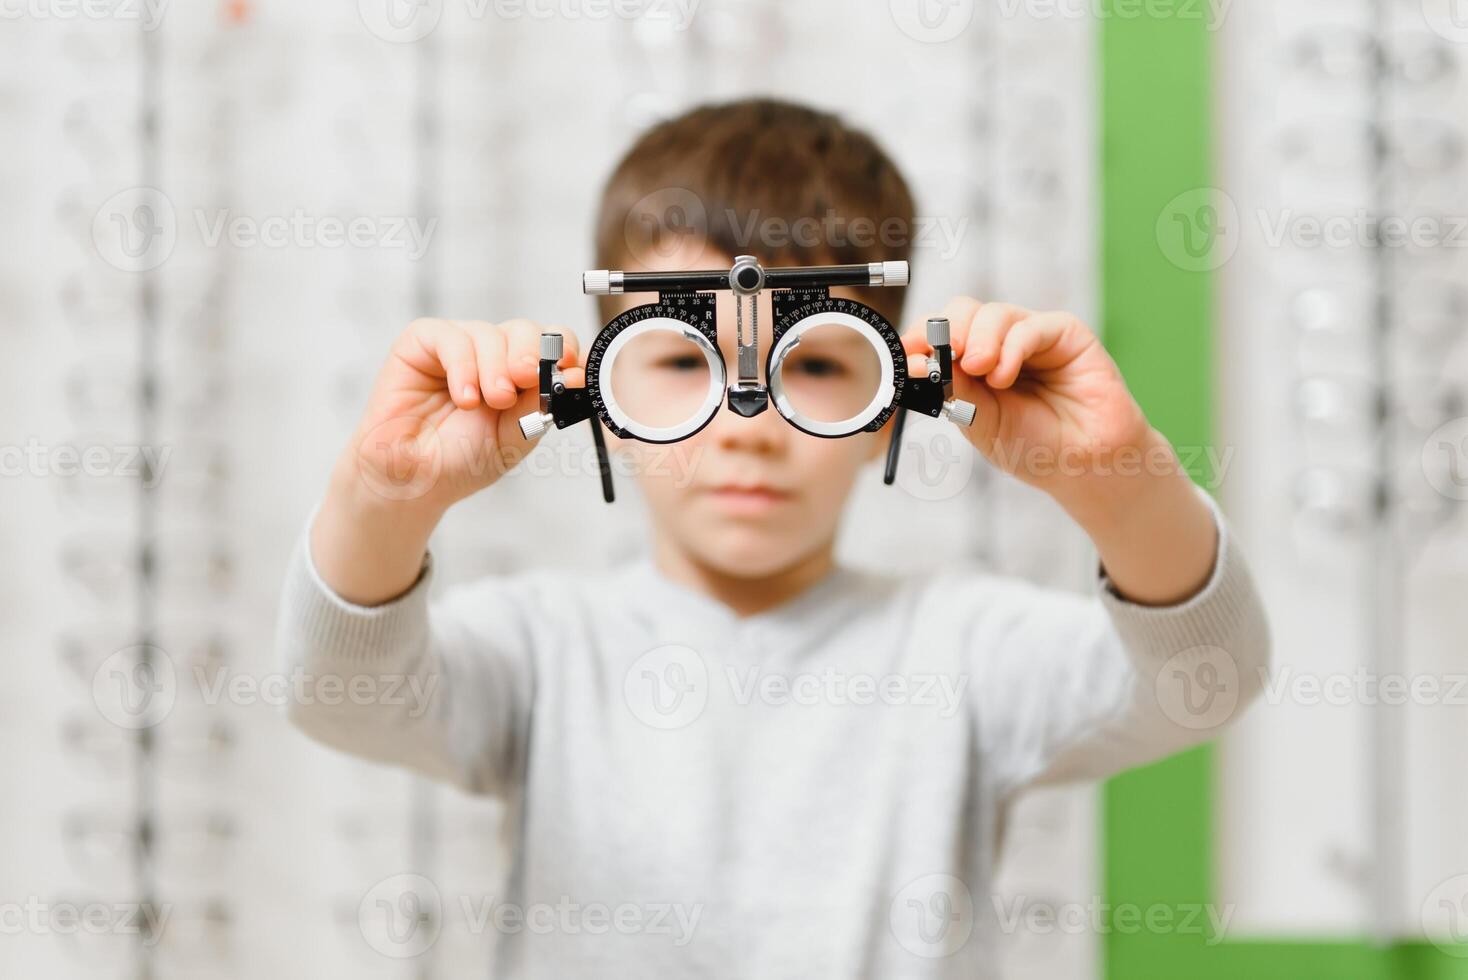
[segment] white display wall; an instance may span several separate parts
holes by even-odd
[[[1236,4],[1218,40],[1218,212],[1233,231],[1213,259],[1219,291],[1219,440],[1234,456],[1222,490],[1269,606],[1277,658],[1271,689],[1226,742],[1220,795],[1219,902],[1236,905],[1233,936],[1455,940],[1468,888],[1468,782],[1458,777],[1468,726],[1461,637],[1468,631],[1468,574],[1462,464],[1468,348],[1463,342],[1468,283],[1464,145],[1468,36],[1448,3],[1424,2]]]
[[[589,340],[598,324],[578,278],[590,262],[591,218],[601,180],[640,126],[701,101],[761,92],[809,101],[873,130],[909,176],[935,240],[915,252],[910,316],[936,309],[957,292],[1094,316],[1090,160],[1094,160],[1092,24],[1072,17],[1033,22],[979,5],[935,28],[902,2],[702,2],[691,19],[503,16],[480,4],[429,3],[405,21],[374,5],[232,1],[162,7],[121,5],[105,17],[35,7],[0,30],[0,312],[6,352],[0,366],[7,460],[27,459],[3,481],[5,661],[10,671],[0,701],[6,765],[0,772],[0,903],[161,903],[173,913],[156,943],[119,928],[98,936],[38,926],[0,937],[0,975],[69,977],[472,976],[487,973],[492,940],[446,901],[438,940],[417,958],[395,958],[374,947],[373,896],[398,874],[424,874],[444,896],[496,896],[502,871],[497,805],[323,749],[289,728],[261,686],[278,670],[271,644],[277,590],[286,560],[391,338],[418,314],[565,323]],[[918,574],[931,562],[969,555],[1062,587],[1093,588],[1090,550],[1047,501],[992,476],[941,424],[914,419],[896,487],[868,472],[844,528],[843,559]],[[540,564],[602,566],[643,546],[643,516],[630,480],[608,508],[590,474],[510,478],[456,510],[434,538],[440,584]],[[1088,790],[1037,793],[1012,818],[1002,902],[1092,902],[1094,816]],[[1011,976],[1086,975],[1094,964],[1089,936],[1010,936]],[[94,682],[110,666],[137,671],[170,708],[165,719],[141,719]],[[195,672],[242,679],[259,693],[208,704]],[[330,245],[323,222],[367,219],[362,243]],[[68,475],[67,448],[107,450],[97,474]],[[137,467],[136,445],[166,448],[159,482]],[[547,440],[590,440],[583,426]]]

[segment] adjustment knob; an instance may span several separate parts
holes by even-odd
[[[540,359],[558,362],[564,354],[564,339],[562,334],[554,332],[543,332],[540,336],[539,353]]]
[[[519,420],[519,426],[526,440],[533,440],[540,437],[554,421],[554,415],[549,412],[536,412],[522,416]]]
[[[929,346],[934,348],[950,345],[950,323],[946,317],[936,317],[926,320],[926,335]]]
[[[963,400],[957,399],[952,399],[943,403],[942,412],[945,417],[957,424],[964,427],[971,427],[976,415],[976,409],[974,405]]]

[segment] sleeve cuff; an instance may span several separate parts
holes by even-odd
[[[1100,597],[1119,633],[1130,649],[1163,659],[1194,646],[1215,644],[1245,628],[1257,614],[1256,594],[1249,571],[1236,546],[1228,520],[1212,496],[1195,484],[1194,488],[1210,508],[1218,533],[1215,562],[1209,578],[1197,593],[1178,603],[1159,606],[1145,605],[1128,600],[1119,593],[1098,561],[1098,576]]]
[[[418,578],[406,592],[383,605],[365,606],[347,601],[329,587],[320,576],[310,553],[310,532],[318,509],[313,507],[290,560],[282,595],[282,629],[294,634],[297,648],[312,657],[361,662],[373,661],[414,649],[428,631],[427,598],[433,575],[432,553],[426,552]]]

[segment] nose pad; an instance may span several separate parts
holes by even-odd
[[[729,388],[727,403],[730,410],[746,418],[751,418],[765,411],[768,407],[768,391],[763,385],[741,385],[736,383]]]

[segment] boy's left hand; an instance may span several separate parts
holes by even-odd
[[[1004,303],[983,303],[971,297],[958,297],[949,302],[942,313],[949,318],[954,362],[954,395],[977,406],[973,425],[961,431],[992,464],[1056,498],[1064,506],[1078,505],[1098,494],[1096,480],[1126,470],[1143,472],[1146,454],[1166,444],[1150,425],[1126,385],[1116,365],[1095,334],[1074,315],[1063,312],[1036,312]],[[930,353],[921,320],[902,336],[908,356]]]

